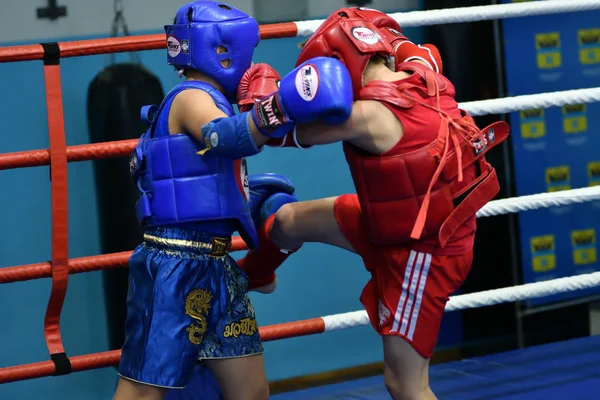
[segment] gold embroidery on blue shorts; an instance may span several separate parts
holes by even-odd
[[[241,335],[248,336],[252,336],[258,331],[258,327],[256,319],[252,318],[245,318],[238,321],[231,322],[231,323],[225,326],[223,333],[223,337],[228,338],[230,337],[237,338]]]
[[[188,338],[190,342],[196,345],[200,345],[207,330],[207,322],[206,317],[211,307],[211,303],[213,296],[208,290],[202,289],[194,289],[187,295],[185,305],[185,313],[194,320],[186,330],[188,333]]]
[[[197,251],[200,250],[210,250],[209,256],[217,258],[222,258],[227,254],[231,246],[231,238],[227,237],[223,238],[219,237],[213,237],[210,244],[201,242],[179,239],[158,237],[148,234],[144,234],[144,239],[146,242],[167,247],[179,247]]]

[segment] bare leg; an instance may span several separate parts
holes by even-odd
[[[422,358],[403,338],[391,335],[383,336],[384,360],[384,377],[386,386],[390,394],[394,400],[436,400],[437,398],[430,389],[428,373],[429,359]]]
[[[340,229],[335,217],[334,206],[337,197],[331,197],[329,198],[285,204],[277,211],[274,222],[269,235],[271,240],[279,247],[285,249],[298,248],[304,242],[318,242],[327,244],[342,248],[355,253],[355,251]]]
[[[148,385],[136,382],[124,378],[120,378],[114,395],[112,400],[162,400],[168,389]]]
[[[252,355],[252,356],[222,359],[209,359],[202,361],[213,372],[221,390],[224,400],[267,400],[269,396],[269,388],[266,376],[262,354]]]
[[[354,252],[353,248],[342,232],[337,222],[334,208],[337,197],[285,204],[273,215],[268,218],[259,230],[259,244],[258,249],[248,252],[245,257],[237,261],[239,266],[250,276],[249,289],[260,293],[270,293],[274,291],[277,283],[275,272],[289,256],[299,249],[304,242],[319,242],[339,247]]]

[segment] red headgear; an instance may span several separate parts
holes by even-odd
[[[373,23],[365,19],[363,13],[366,11],[356,8],[343,8],[330,15],[304,45],[297,60],[296,66],[314,57],[331,57],[339,59],[347,68],[351,77],[355,96],[359,93],[363,86],[363,74],[370,58],[377,55],[383,56],[390,65],[390,69],[394,70],[394,53],[392,47],[382,39]]]
[[[401,32],[401,28],[397,21],[388,15],[378,10],[370,8],[364,7],[359,7],[357,8],[343,8],[337,11],[339,12],[343,11],[347,13],[351,12],[355,14],[357,18],[361,18],[367,20],[371,22],[378,28],[390,28]]]

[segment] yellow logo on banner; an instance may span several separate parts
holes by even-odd
[[[552,270],[556,268],[555,243],[554,235],[545,235],[547,236],[530,237],[530,244],[532,256],[532,267],[534,272],[544,272]]]
[[[595,243],[595,229],[587,229],[585,230],[577,230],[571,232],[571,239],[573,251],[573,260],[576,265],[583,265],[592,264],[597,261],[597,257]]]
[[[564,190],[568,190],[571,188],[570,183],[570,171],[569,166],[560,166],[556,167],[551,167],[546,169],[546,174],[547,192],[554,192]]]
[[[526,110],[520,111],[521,130],[521,134],[524,139],[534,139],[539,138],[545,136],[545,123],[544,119],[545,111],[544,109],[533,109],[531,110]]]
[[[566,105],[562,107],[563,119],[563,129],[565,133],[571,134],[583,132],[587,130],[586,104],[576,104],[574,105]]]
[[[535,38],[537,54],[537,64],[539,69],[548,69],[560,67],[562,63],[560,49],[560,34],[556,31],[551,33],[546,33],[536,34]]]
[[[600,29],[597,28],[593,29],[583,29],[578,31],[579,57],[581,64],[593,64],[600,63]]]
[[[588,176],[589,182],[588,186],[596,186],[600,185],[600,161],[595,161],[593,162],[589,162],[587,165]]]

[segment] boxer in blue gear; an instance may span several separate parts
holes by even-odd
[[[253,220],[256,226],[260,226],[268,216],[274,214],[282,205],[299,201],[294,194],[295,188],[290,180],[280,175],[279,174],[261,174],[249,175],[249,180],[250,201]],[[198,364],[195,369],[192,378],[184,390],[170,390],[166,395],[164,400],[222,400],[223,397],[215,378],[214,374],[208,368],[201,364]]]
[[[187,79],[171,90],[159,106],[147,106],[142,109],[142,118],[150,125],[130,157],[130,173],[141,194],[136,206],[137,217],[145,230],[143,243],[136,248],[129,261],[130,279],[127,307],[126,337],[118,370],[120,376],[114,399],[162,399],[169,388],[184,388],[191,379],[197,358],[214,374],[225,399],[268,399],[268,388],[262,356],[262,349],[253,308],[247,295],[247,277],[228,254],[232,234],[237,231],[251,249],[257,246],[257,234],[250,207],[245,157],[258,153],[266,141],[298,123],[307,123],[321,118],[334,123],[350,115],[352,104],[351,82],[347,71],[341,63],[315,62],[320,81],[316,95],[307,100],[301,96],[293,83],[301,65],[281,80],[281,89],[255,103],[258,111],[235,115],[230,103],[243,74],[251,66],[253,51],[260,39],[257,21],[241,11],[223,3],[197,0],[180,8],[172,25],[166,25],[168,62]]]

